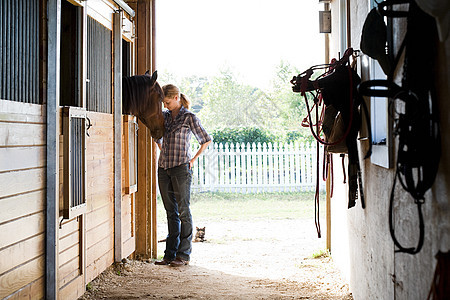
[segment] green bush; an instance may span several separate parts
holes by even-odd
[[[305,128],[305,130],[301,131],[291,131],[286,133],[286,142],[290,143],[293,142],[297,141],[298,142],[307,142],[309,143],[315,141],[315,140],[310,131],[309,128]]]
[[[281,139],[273,134],[258,128],[229,128],[225,129],[214,130],[211,134],[215,143],[220,143],[224,144],[227,143],[231,144],[242,143],[246,144],[249,143],[272,143],[280,141]]]
[[[222,143],[223,144],[227,143],[230,144],[242,143],[246,144],[259,143],[274,143],[285,142],[289,143],[294,142],[310,142],[314,141],[314,139],[310,132],[306,129],[301,132],[297,131],[293,131],[285,133],[285,135],[279,135],[263,130],[259,128],[227,128],[225,129],[218,129],[211,132],[214,142],[218,144]]]

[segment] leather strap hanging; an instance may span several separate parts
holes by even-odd
[[[407,17],[407,32],[394,62],[394,66],[388,76],[388,80],[372,80],[361,83],[358,89],[361,94],[369,96],[382,97],[389,97],[391,106],[397,98],[404,103],[404,112],[397,112],[398,116],[395,121],[395,129],[394,133],[399,139],[395,177],[390,195],[389,216],[390,233],[394,243],[398,249],[396,252],[415,254],[421,250],[424,240],[424,222],[422,207],[425,201],[425,193],[433,184],[436,176],[440,158],[440,137],[435,87],[432,74],[434,61],[433,45],[437,42],[437,34],[434,20],[420,9],[414,1],[388,0],[380,4],[379,12],[383,15],[389,17]],[[399,242],[395,233],[394,218],[394,211],[395,191],[397,179],[405,191],[409,193],[417,206],[419,225],[419,238],[416,247],[406,247]],[[401,87],[393,82],[393,72],[400,59],[405,50],[405,59],[403,67],[403,78]],[[409,3],[409,11],[399,11],[386,10],[387,6],[400,3]]]

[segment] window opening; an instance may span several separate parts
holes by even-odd
[[[132,50],[131,43],[124,40],[122,40],[122,57],[123,55],[122,62],[122,76],[126,76],[128,77],[133,75],[132,72],[132,64],[131,66],[132,61],[131,48]]]
[[[0,3],[0,99],[8,100],[27,103],[42,104],[39,93],[40,75],[39,56],[39,35],[40,31],[39,20],[40,13],[39,6],[39,1],[15,0],[2,0]]]
[[[348,47],[347,42],[347,0],[340,0],[339,4],[340,24],[340,54],[343,55]]]
[[[80,54],[81,52],[82,22],[82,8],[71,4],[66,1],[61,1],[61,16],[60,65],[60,106],[72,106],[81,107],[81,72],[82,58]]]
[[[87,63],[87,110],[91,111],[107,113],[112,113],[112,32],[108,29],[92,18],[88,16],[87,27],[87,33],[88,37],[87,46],[88,50]]]
[[[370,104],[371,124],[372,132],[372,141],[373,145],[372,149],[371,162],[376,165],[388,168],[392,168],[392,143],[393,143],[391,131],[392,126],[392,122],[389,116],[389,109],[388,98],[382,97],[370,97]],[[370,79],[388,79],[377,60],[369,58]],[[369,0],[369,10],[377,6],[377,3],[373,0]]]

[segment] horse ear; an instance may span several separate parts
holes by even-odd
[[[157,72],[156,69],[153,73],[151,78],[153,82],[156,82],[157,78]]]
[[[155,70],[152,75],[151,78],[151,83],[154,84],[156,82],[157,78],[157,71]],[[148,69],[145,74],[145,76],[151,77],[150,76],[149,70]]]

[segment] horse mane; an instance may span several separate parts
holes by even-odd
[[[155,92],[159,99],[163,99],[163,91],[159,84],[148,75],[137,75],[130,77],[123,77],[123,86],[122,103],[123,105],[122,110],[124,114],[129,114],[136,115],[148,127],[147,120],[154,112],[154,107],[151,105],[155,105],[152,100],[152,96],[154,97]]]

